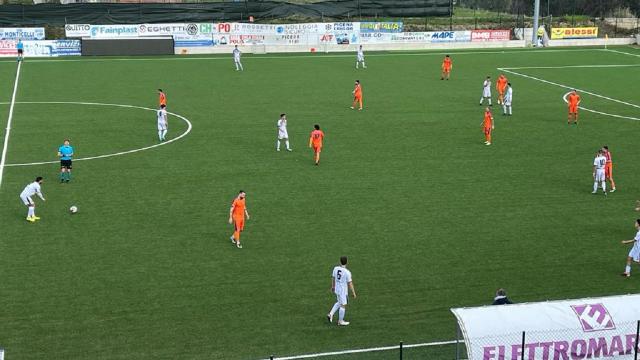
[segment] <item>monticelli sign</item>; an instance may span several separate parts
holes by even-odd
[[[450,309],[456,317],[461,330],[470,360],[565,360],[599,359],[601,358],[632,359],[637,348],[637,331],[640,318],[640,295],[627,295],[607,297],[495,306]]]

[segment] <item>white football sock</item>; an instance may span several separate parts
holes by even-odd
[[[356,66],[355,66],[357,70],[359,67],[359,63],[360,62],[356,61]]]
[[[290,149],[290,145],[288,140],[286,140],[285,143],[287,149]]]
[[[337,312],[340,307],[340,305],[337,301],[332,308],[330,312],[331,317],[332,316]]]
[[[168,130],[163,130],[162,133],[162,140],[165,140],[165,136],[166,136]]]
[[[344,307],[340,307],[339,310],[339,321],[344,321],[344,317],[346,310]]]
[[[488,104],[491,105],[492,105],[492,101],[491,98],[488,98]]]
[[[507,114],[507,106],[505,105],[503,105],[503,114]]]
[[[366,68],[365,62],[364,61],[362,62],[363,68]]]
[[[603,186],[601,186],[603,190],[603,192],[607,193],[606,192],[606,182],[603,181],[601,184]]]
[[[159,130],[158,132],[159,140],[162,141],[162,130]]]
[[[594,182],[593,188],[593,192],[597,192],[598,184],[597,182]]]
[[[508,111],[509,115],[512,115],[512,106],[510,106],[512,105],[508,106]]]
[[[280,150],[280,140],[277,140],[276,143],[276,149],[279,150]]]
[[[480,105],[482,105],[484,101],[484,97],[481,97],[480,101]]]
[[[35,216],[35,208],[33,207],[28,207],[28,215],[26,216],[31,217]]]
[[[625,269],[625,273],[630,274],[631,272],[631,267],[630,265],[626,265]]]

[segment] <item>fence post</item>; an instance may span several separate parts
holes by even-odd
[[[614,36],[615,37],[617,37],[618,23],[618,19],[616,16],[615,21]]]
[[[521,360],[524,360],[525,341],[525,331],[523,331],[522,334],[522,342],[521,347],[522,345],[521,352]]]
[[[638,320],[637,325],[636,335],[635,340],[635,347],[634,356],[634,360],[638,360],[639,346],[640,344],[638,343],[639,339],[640,331],[640,320]]]
[[[401,340],[399,347],[399,351],[400,349],[399,353],[400,357],[398,358],[401,360],[403,359],[403,343]]]

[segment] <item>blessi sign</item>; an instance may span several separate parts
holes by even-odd
[[[598,38],[598,27],[577,27],[575,28],[552,28],[551,33],[551,39],[581,39]]]
[[[640,295],[617,296],[510,305],[452,309],[464,338],[469,360],[504,360],[508,359],[547,360],[626,359],[631,359],[638,346],[636,342],[638,321],[640,320]]]

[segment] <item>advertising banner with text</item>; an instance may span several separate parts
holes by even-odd
[[[23,41],[24,47],[24,57],[47,57],[70,56],[77,56],[81,55],[81,40],[29,40]],[[13,40],[0,40],[0,56],[8,57],[11,56],[17,56],[17,52],[16,45],[17,41]]]
[[[598,38],[598,27],[577,27],[575,28],[552,28],[551,33],[551,39],[583,39]]]
[[[473,30],[471,33],[471,41],[475,42],[490,41],[506,41],[510,40],[510,36],[511,30]]]
[[[5,40],[16,40],[20,39],[24,41],[25,40],[45,40],[45,28],[41,27],[35,28],[0,28],[0,39]]]
[[[626,295],[605,297],[496,306],[487,306],[472,308],[459,308],[451,309],[457,319],[459,327],[463,335],[469,360],[503,360],[510,359],[548,360],[625,359],[633,359],[633,355],[638,346],[635,342],[638,323],[640,319],[640,295]]]

